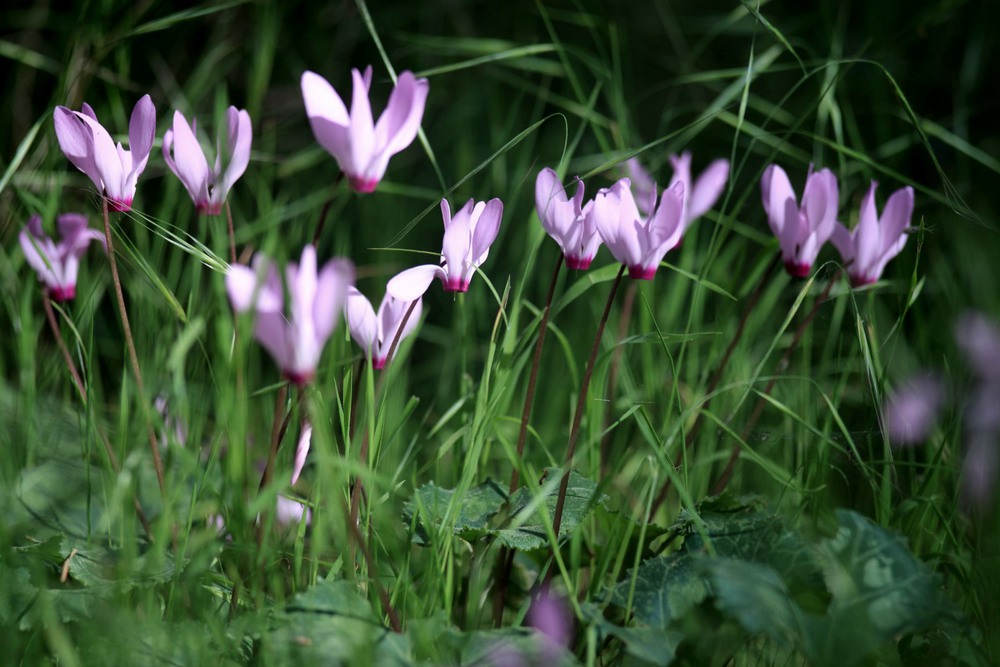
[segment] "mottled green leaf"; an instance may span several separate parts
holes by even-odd
[[[506,494],[499,485],[491,480],[469,490],[461,499],[461,504],[453,529],[455,534],[469,540],[476,539],[488,534],[488,521],[501,510],[506,500]],[[420,516],[414,541],[418,544],[426,544],[428,525],[434,530],[439,529],[447,514],[452,502],[457,502],[454,490],[442,489],[431,482],[417,489],[415,498],[404,505],[404,517],[408,523],[416,516]]]
[[[650,559],[641,564],[636,575],[635,589],[632,600],[632,611],[636,621],[655,628],[664,629],[674,620],[705,599],[709,592],[707,582],[698,568],[695,557],[685,552],[679,552],[669,556]],[[632,583],[631,571],[615,588],[612,595],[612,602],[619,607],[626,607]]]

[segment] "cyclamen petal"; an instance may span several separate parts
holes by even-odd
[[[891,195],[880,218],[877,212],[875,197],[877,183],[873,181],[861,204],[858,223],[850,232],[838,221],[830,238],[839,253],[854,287],[859,287],[877,282],[887,263],[901,251],[905,244],[914,205],[914,190],[908,186],[897,191]]]
[[[354,190],[363,193],[373,192],[386,171],[389,158],[409,146],[417,134],[424,111],[429,85],[426,79],[418,79],[410,72],[401,73],[391,94],[386,109],[375,123],[368,96],[371,79],[371,67],[363,75],[356,69],[352,70],[353,87],[350,113],[340,96],[324,78],[310,71],[304,72],[300,81],[307,114],[317,141],[332,154]]]
[[[89,177],[102,195],[106,197],[110,208],[119,211],[129,211],[135,194],[138,177],[145,169],[155,136],[156,113],[149,95],[144,95],[135,105],[130,119],[129,136],[130,150],[126,150],[121,144],[115,144],[106,130],[98,121],[93,109],[85,103],[82,112],[77,112],[61,106],[56,108],[54,115],[54,126],[60,147],[70,162]]]
[[[595,198],[590,214],[605,244],[617,260],[627,266],[630,278],[652,280],[660,262],[665,254],[679,243],[683,229],[683,208],[684,184],[679,182],[663,192],[660,199],[647,219],[642,218],[631,191],[629,178],[622,178],[609,189],[600,191]]]
[[[217,144],[218,148],[214,169],[209,167],[209,162],[195,134],[193,124],[189,125],[181,112],[175,110],[172,129],[167,131],[163,138],[163,154],[167,165],[182,182],[201,214],[218,215],[233,184],[244,172],[249,162],[252,130],[250,118],[246,111],[230,107],[227,111],[227,132],[220,134]],[[225,168],[222,160],[225,154]]]
[[[351,288],[345,308],[345,316],[353,339],[364,351],[366,356],[372,359],[373,368],[381,371],[390,360],[390,350],[398,332],[400,342],[414,331],[419,321],[422,310],[422,301],[420,296],[410,302],[396,298],[387,290],[382,300],[377,315],[366,297],[356,289]]]
[[[568,267],[574,269],[588,269],[600,246],[601,240],[592,217],[588,214],[593,202],[583,205],[584,193],[584,184],[578,177],[576,192],[572,198],[568,197],[555,171],[550,168],[544,168],[536,178],[535,198],[537,214],[545,231],[559,244]]]
[[[828,169],[808,173],[800,207],[787,175],[779,165],[769,165],[762,174],[761,185],[762,200],[771,230],[778,238],[787,272],[796,277],[807,277],[821,248],[835,232],[838,201],[838,187],[835,175]]]
[[[274,266],[265,266],[262,260],[255,258],[255,271],[243,266],[231,266],[225,280],[230,300],[237,313],[255,309],[255,336],[268,351],[288,378],[301,387],[311,381],[326,341],[332,333],[354,278],[353,265],[347,260],[331,260],[318,273],[314,246],[306,245],[299,264],[289,263],[286,268],[286,286],[290,300],[286,317],[283,291]]]
[[[88,228],[86,216],[76,213],[66,213],[57,217],[57,224],[62,240],[57,244],[43,233],[41,216],[33,215],[19,235],[19,241],[28,263],[38,274],[40,281],[45,285],[47,293],[55,302],[64,302],[75,298],[79,261],[85,252],[91,241],[98,240],[105,247],[104,235]]]

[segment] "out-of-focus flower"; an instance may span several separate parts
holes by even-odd
[[[129,211],[136,191],[137,178],[144,171],[155,137],[156,113],[149,94],[139,99],[132,112],[129,127],[129,150],[124,149],[121,143],[115,144],[110,135],[98,121],[92,108],[84,102],[81,113],[62,106],[55,108],[54,123],[59,146],[70,162],[89,177],[102,195],[106,197],[110,208],[117,211]]]
[[[938,378],[930,375],[918,375],[910,378],[902,384],[900,388],[890,396],[886,403],[884,412],[887,431],[891,442],[897,445],[914,445],[925,440],[934,426],[946,396],[943,384]]]
[[[996,483],[1000,458],[997,448],[1000,437],[1000,328],[981,313],[964,313],[955,324],[955,340],[965,354],[975,377],[975,382],[966,400],[964,424],[966,443],[966,453],[963,468],[963,496],[967,502],[983,507],[992,499]]]
[[[350,113],[332,86],[323,77],[310,71],[305,72],[301,79],[301,87],[307,113],[317,141],[334,156],[340,168],[347,176],[351,187],[358,192],[367,193],[374,191],[385,172],[390,157],[406,148],[416,137],[421,121],[429,88],[427,79],[417,79],[412,72],[405,71],[400,74],[384,111],[375,124],[368,96],[373,69],[369,66],[363,75],[356,69],[352,69],[353,88]]]
[[[810,167],[800,207],[787,175],[780,166],[771,164],[764,172],[761,182],[763,204],[772,231],[778,237],[786,269],[794,277],[807,277],[820,250],[833,233],[836,222],[838,203],[838,186],[836,178],[828,168],[814,173]]]
[[[858,287],[877,282],[888,261],[897,255],[904,247],[914,206],[914,193],[911,187],[902,188],[891,195],[880,218],[877,213],[875,198],[877,183],[873,181],[869,190],[861,202],[858,224],[850,231],[840,222],[836,223],[830,240],[837,249],[847,269],[852,285]]]
[[[634,199],[640,212],[647,215],[651,212],[649,205],[651,198],[655,198],[656,183],[649,171],[643,165],[637,157],[632,157],[624,163],[625,175],[630,181]]]
[[[298,440],[291,479],[291,484],[295,485],[305,464],[306,459],[311,446],[311,440],[313,428],[309,422],[303,422],[300,435]]]
[[[277,269],[259,254],[253,259],[253,268],[241,265],[232,265],[225,279],[231,303],[237,312],[256,311],[255,336],[271,355],[287,377],[301,387],[312,379],[325,343],[334,330],[346,299],[347,289],[354,281],[354,268],[350,260],[338,259],[328,261],[318,273],[315,247],[308,245],[303,250],[300,264],[288,263],[285,273],[285,283],[290,299],[288,314],[285,314],[284,291]]]
[[[311,525],[311,521],[312,517],[311,510],[302,503],[292,499],[278,495],[276,503],[275,521],[281,525],[299,524],[304,519],[306,525]]]
[[[669,158],[673,168],[673,175],[668,188],[679,182],[684,185],[683,216],[683,231],[687,230],[694,221],[703,215],[715,204],[725,187],[729,173],[729,162],[724,159],[715,159],[698,177],[692,184],[691,169],[692,154],[688,150],[679,156],[671,154]]]
[[[683,231],[683,209],[684,183],[677,183],[663,192],[657,205],[655,188],[650,194],[649,208],[653,212],[644,220],[640,214],[630,188],[629,178],[622,178],[609,189],[603,189],[596,194],[591,212],[596,226],[605,244],[617,260],[627,266],[631,278],[649,280],[653,278],[663,256],[679,242]]]
[[[168,401],[166,395],[160,394],[154,400],[154,408],[160,416],[163,422],[164,427],[164,431],[160,436],[159,441],[160,447],[165,447],[172,442],[183,447],[186,445],[187,437],[187,429],[181,421],[172,415],[168,405]]]
[[[583,270],[588,269],[601,244],[601,240],[593,220],[589,213],[593,202],[583,203],[584,195],[584,184],[578,177],[576,192],[572,199],[568,197],[555,171],[550,168],[545,168],[537,175],[535,192],[536,210],[542,225],[545,230],[559,245],[563,252],[566,264],[569,268]]]
[[[398,333],[400,342],[413,332],[419,321],[422,310],[422,299],[418,298],[410,312],[411,303],[397,299],[387,292],[384,296],[376,313],[368,299],[357,288],[351,287],[348,292],[345,308],[345,316],[352,338],[364,351],[366,356],[372,359],[373,367],[378,370],[383,369],[389,360],[390,349]]]
[[[422,265],[403,271],[388,282],[386,291],[397,299],[408,302],[416,300],[424,294],[436,276],[440,279],[446,291],[466,292],[475,271],[488,257],[490,247],[497,236],[503,212],[503,204],[500,199],[495,198],[487,202],[475,202],[472,198],[452,217],[449,203],[443,198],[441,207],[445,230],[442,247],[442,265]]]
[[[57,225],[61,239],[57,244],[45,235],[42,229],[42,218],[34,214],[19,235],[19,241],[28,264],[37,272],[39,279],[45,286],[47,292],[54,302],[63,302],[72,300],[75,296],[79,262],[91,241],[98,240],[104,248],[105,242],[104,235],[87,227],[87,217],[78,213],[68,213],[57,216]]]
[[[549,647],[562,649],[569,646],[572,635],[572,618],[564,602],[551,594],[548,590],[544,590],[533,603],[528,612],[527,619],[528,625],[540,631],[547,641]]]
[[[251,121],[248,113],[231,105],[226,111],[227,131],[218,135],[215,166],[211,169],[204,152],[195,134],[195,121],[190,126],[181,112],[175,110],[172,129],[167,130],[163,138],[163,155],[168,166],[181,181],[193,200],[200,214],[218,215],[230,189],[245,171],[249,163],[252,135]]]

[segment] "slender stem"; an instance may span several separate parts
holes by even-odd
[[[133,373],[136,383],[145,420],[156,474],[161,494],[165,496],[165,484],[163,466],[156,437],[152,427],[151,419],[137,354],[130,326],[117,267],[109,218],[107,198],[102,198],[103,216],[107,248],[117,300]]]
[[[711,377],[705,392],[706,397],[694,421],[685,438],[684,448],[678,452],[674,459],[674,468],[679,469],[683,461],[687,449],[691,447],[700,431],[704,414],[708,409],[716,389],[732,355],[743,334],[750,315],[755,309],[770,279],[780,263],[781,255],[776,253],[748,300],[740,319],[736,330],[719,364]],[[653,502],[650,516],[655,516],[661,504],[665,501],[671,487],[671,476],[668,476]]]
[[[86,406],[87,402],[87,398],[85,386],[61,334],[47,291],[43,291],[43,305],[46,315],[48,323],[53,334],[71,375],[82,402]],[[115,467],[117,467],[117,461],[115,461]],[[113,452],[109,454],[113,457]]]
[[[376,385],[374,393],[377,400],[380,395],[386,377],[394,359],[395,353],[407,322],[419,301],[415,299],[410,305],[396,331],[388,352],[385,363]],[[359,475],[355,480],[352,490],[349,517],[352,526],[356,527],[360,505],[361,495],[363,491],[363,484]],[[359,456],[362,469],[368,465],[369,441],[372,435],[367,428],[362,439]],[[372,405],[369,409],[374,410],[376,406]]]
[[[735,444],[725,468],[713,487],[713,494],[718,495],[724,491],[732,477],[735,465],[739,457],[741,450],[740,442],[745,442],[762,413],[766,403],[765,397],[770,394],[778,378],[776,373],[769,381],[757,402],[748,422],[745,426],[739,440]],[[820,307],[827,299],[832,288],[841,272],[837,271],[829,280],[824,290],[817,298],[812,308],[798,327],[791,343],[783,355],[777,366],[778,370],[786,368],[793,354],[807,329],[815,317]]]
[[[225,203],[225,208],[227,221],[231,263],[236,265],[237,259],[235,241],[234,226],[233,219],[229,202],[228,199]]]
[[[517,488],[519,477],[518,463],[523,455],[536,387],[541,355],[547,330],[549,316],[559,273],[564,260],[561,256],[556,262],[544,308],[541,315],[539,330],[526,392],[516,450],[516,460],[512,470],[511,480],[509,485],[508,498]],[[496,587],[494,598],[494,625],[498,627],[501,623],[508,582],[513,562],[513,552],[507,548],[502,548],[498,557],[498,565],[495,577]]]
[[[583,377],[569,438],[565,462],[565,468],[562,478],[553,519],[553,529],[558,540],[571,468],[586,403],[589,386],[596,362],[605,326],[618,288],[622,279],[626,266],[622,265],[614,281],[600,321],[592,348]]]
[[[343,172],[340,172],[336,178],[333,184],[330,195],[325,202],[313,236],[312,246],[316,246],[323,231],[328,214],[340,183],[343,177]]]
[[[547,331],[548,321],[557,281],[563,262],[562,257],[556,263],[553,273],[545,305],[541,317],[538,335],[526,392],[516,450],[516,457],[519,461],[523,455],[536,387],[541,355]],[[519,479],[519,471],[516,464],[512,471],[508,494],[512,494],[516,490]]]
[[[366,562],[371,580],[376,588],[383,610],[389,620],[392,630],[397,633],[402,633],[402,627],[398,615],[392,605],[388,593],[377,580],[377,572],[372,554],[354,519],[348,518],[348,528],[354,541],[361,551]]]
[[[48,294],[43,291],[43,304],[48,322],[54,336],[73,379],[83,406],[89,409],[89,402],[84,383],[61,334]],[[105,432],[98,423],[96,429],[102,443],[112,469],[116,474],[120,473],[120,464],[116,455]],[[137,516],[149,540],[153,541],[153,534],[147,518],[137,497],[133,495],[133,503]]]
[[[282,437],[287,427],[287,421],[291,414],[284,415],[284,406],[287,399],[287,384],[283,384],[278,390],[276,397],[274,415],[270,439],[268,458],[258,489],[258,494],[269,484],[273,476],[276,459]]]
[[[623,340],[627,334],[634,307],[635,297],[639,284],[635,281],[631,281],[626,290],[618,331],[618,339]],[[617,380],[623,349],[622,347],[616,347],[613,353],[609,370],[607,386],[609,396],[613,396],[617,384]],[[602,438],[600,445],[600,474],[602,479],[607,475],[610,456],[611,433],[607,432]],[[609,399],[606,405],[603,421],[604,425],[610,422],[614,404],[613,400]]]

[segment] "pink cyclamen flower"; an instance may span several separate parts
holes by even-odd
[[[683,228],[685,232],[694,221],[703,215],[715,204],[726,185],[729,174],[729,162],[724,159],[716,159],[704,170],[692,184],[691,169],[692,154],[686,150],[679,156],[673,154],[669,156],[674,172],[668,188],[679,182],[684,185],[683,218]]]
[[[311,525],[312,515],[311,511],[307,506],[300,502],[283,496],[278,496],[276,500],[276,506],[275,519],[278,524],[284,526],[295,524],[297,525],[304,520],[307,526]]]
[[[441,207],[445,230],[442,247],[442,265],[421,265],[402,272],[390,280],[387,286],[387,292],[400,301],[414,301],[424,294],[435,277],[441,280],[446,291],[459,292],[467,291],[474,272],[488,257],[490,247],[497,236],[503,212],[503,204],[500,199],[495,198],[487,202],[475,202],[471,199],[452,217],[449,203],[443,198]]]
[[[287,377],[301,387],[312,379],[326,341],[333,332],[343,307],[348,287],[354,281],[354,268],[350,260],[338,259],[329,261],[317,272],[316,250],[311,244],[303,249],[300,264],[288,263],[285,272],[285,283],[290,299],[287,317],[284,306],[284,290],[277,269],[258,254],[253,260],[253,268],[241,265],[231,266],[225,279],[231,303],[237,312],[256,311],[255,336],[271,355]]]
[[[592,217],[589,213],[593,202],[583,205],[584,193],[584,184],[580,178],[576,178],[577,186],[575,195],[569,199],[555,171],[550,168],[545,168],[537,175],[535,192],[536,210],[544,230],[558,243],[563,252],[566,264],[570,269],[587,270],[602,243]]]
[[[75,297],[79,261],[85,252],[90,242],[96,240],[104,247],[105,239],[103,234],[88,228],[87,219],[84,215],[76,213],[68,213],[57,216],[57,225],[61,238],[58,244],[43,234],[41,216],[33,215],[19,235],[19,241],[28,264],[37,272],[49,295],[55,302],[63,302],[71,300]]]
[[[373,69],[369,66],[363,75],[356,69],[352,69],[353,88],[350,113],[332,86],[320,75],[307,71],[301,76],[301,87],[307,113],[317,141],[333,155],[342,171],[347,175],[351,187],[357,192],[368,193],[374,191],[385,172],[390,157],[403,150],[412,143],[419,129],[429,88],[428,80],[415,78],[412,72],[406,71],[400,74],[383,113],[375,123],[368,97]]]
[[[92,108],[84,102],[81,113],[62,106],[55,108],[54,123],[59,146],[70,162],[89,177],[102,195],[107,198],[110,208],[117,211],[129,211],[135,194],[137,179],[145,168],[155,137],[156,112],[148,93],[139,100],[132,111],[129,127],[129,150],[124,149],[120,142],[116,145],[110,135],[98,121]]]
[[[761,182],[763,204],[772,231],[778,237],[786,269],[792,276],[802,278],[807,277],[820,250],[833,233],[836,222],[838,202],[838,186],[836,178],[828,168],[815,173],[810,166],[800,207],[797,203],[796,195],[785,172],[780,166],[771,164],[764,172]]]
[[[886,264],[901,251],[905,244],[914,206],[914,193],[912,187],[905,187],[893,193],[887,202],[880,218],[875,203],[875,191],[878,183],[874,181],[861,203],[858,224],[850,232],[842,223],[837,222],[830,239],[847,267],[852,286],[859,287],[877,282]]]
[[[596,195],[591,212],[598,230],[605,244],[617,260],[627,266],[630,278],[652,280],[665,253],[677,245],[683,231],[683,209],[684,183],[677,183],[665,190],[657,203],[655,185],[649,196],[649,209],[653,212],[644,220],[640,214],[630,188],[630,179],[622,178],[609,189],[603,189]]]
[[[935,425],[946,396],[944,385],[939,378],[931,375],[918,375],[908,379],[886,401],[884,410],[886,429],[892,444],[899,445],[914,445],[926,439]]]
[[[163,155],[168,166],[184,185],[201,214],[218,215],[231,187],[245,171],[249,163],[252,135],[251,121],[248,113],[231,105],[226,111],[227,132],[218,136],[215,165],[212,169],[195,134],[195,121],[190,124],[179,110],[174,112],[172,129],[167,130],[163,138]],[[225,166],[222,160],[225,154]]]
[[[377,314],[367,298],[352,286],[348,291],[345,307],[345,317],[352,337],[372,361],[373,367],[378,370],[383,369],[389,359],[390,348],[398,334],[400,342],[414,331],[420,319],[422,308],[422,299],[418,297],[411,312],[410,307],[414,302],[397,299],[387,292],[383,297]],[[406,321],[403,326],[404,317]]]

